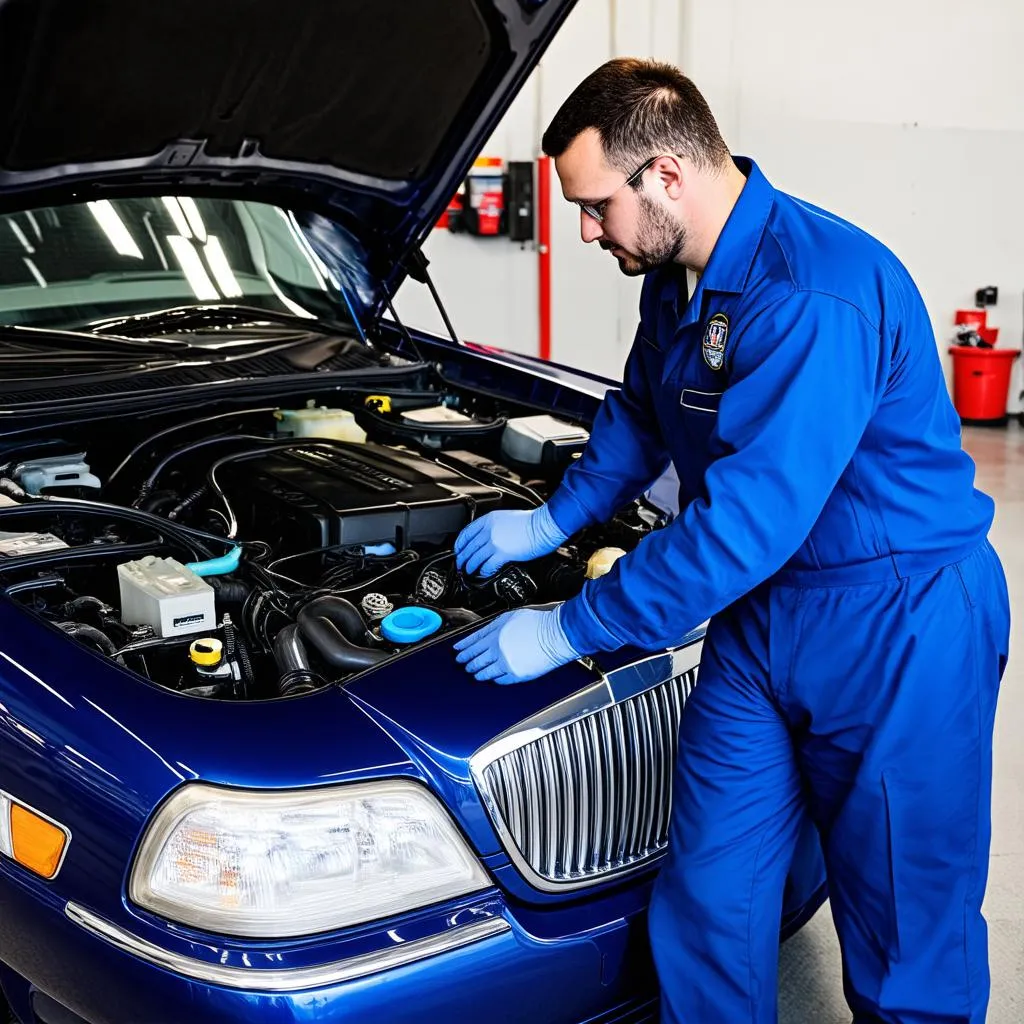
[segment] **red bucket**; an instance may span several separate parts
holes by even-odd
[[[1013,362],[1020,354],[1019,350],[994,348],[990,349],[956,346],[950,349],[954,367],[954,404],[962,422],[969,424],[997,425],[1007,423],[1007,403]]]
[[[968,325],[976,330],[981,327],[985,327],[987,323],[987,312],[983,309],[972,309],[966,310],[962,309],[956,311],[954,321],[955,325]]]

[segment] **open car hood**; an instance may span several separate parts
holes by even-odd
[[[411,255],[423,240],[576,0],[188,0],[0,0],[0,210],[172,189],[179,194],[232,195],[292,208],[311,242],[365,319],[378,316],[406,273]]]

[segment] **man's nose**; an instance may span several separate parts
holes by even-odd
[[[581,208],[580,212],[581,222],[580,228],[581,232],[581,237],[584,243],[590,243],[598,240],[602,237],[603,233],[602,225]]]

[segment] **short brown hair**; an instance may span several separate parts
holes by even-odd
[[[607,163],[629,174],[645,160],[664,152],[684,156],[703,169],[716,170],[728,161],[730,154],[707,102],[691,80],[677,68],[669,64],[634,58],[618,58],[604,64],[585,79],[562,105],[543,136],[542,147],[545,154],[554,157],[562,155],[582,132],[590,128],[598,130]]]

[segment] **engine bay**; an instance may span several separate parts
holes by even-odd
[[[114,416],[0,438],[0,590],[62,634],[156,685],[200,699],[257,700],[296,696],[353,677],[418,647],[518,606],[564,601],[667,520],[668,514],[641,497],[604,524],[581,531],[553,554],[528,564],[511,564],[489,579],[467,577],[456,568],[453,543],[465,525],[495,509],[531,509],[544,502],[588,440],[584,425],[449,388],[399,388],[384,391],[338,390],[303,402],[285,401],[244,408],[195,409],[130,418]]]

